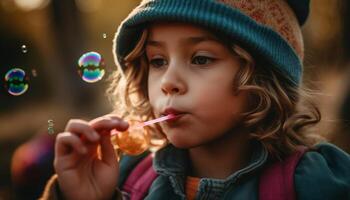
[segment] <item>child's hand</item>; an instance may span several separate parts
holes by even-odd
[[[64,132],[59,134],[56,139],[54,165],[58,178],[60,188],[66,199],[82,199],[86,200],[93,199],[108,199],[112,197],[116,187],[119,174],[119,164],[117,161],[116,155],[110,140],[110,130],[115,129],[119,131],[124,131],[128,128],[128,124],[119,118],[113,115],[108,115],[94,119],[89,122],[74,119],[69,121]],[[98,158],[97,151],[98,144],[101,144],[101,160]]]

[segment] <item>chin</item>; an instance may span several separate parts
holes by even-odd
[[[188,149],[193,148],[201,145],[191,141],[190,142],[188,138],[169,138],[168,136],[168,140],[170,144],[171,143],[174,147],[181,149]]]

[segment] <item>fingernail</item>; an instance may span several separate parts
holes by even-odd
[[[129,126],[128,125],[128,122],[125,121],[121,121],[121,125],[125,127]]]
[[[123,120],[113,119],[113,121],[112,119],[113,123],[117,123],[124,127],[127,127],[129,125],[128,122],[127,122]]]

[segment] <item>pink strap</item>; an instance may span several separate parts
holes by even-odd
[[[276,162],[266,168],[263,172],[260,178],[259,189],[259,200],[295,200],[296,198],[295,190],[294,185],[294,173],[297,165],[300,159],[307,150],[307,148],[300,146],[296,152],[283,161]]]
[[[157,175],[152,166],[153,159],[151,154],[150,154],[140,162],[129,175],[123,187],[123,191],[128,193],[130,196],[130,200],[140,200],[144,198],[148,192],[149,189],[151,185],[157,176]]]

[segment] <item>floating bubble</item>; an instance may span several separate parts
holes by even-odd
[[[28,78],[26,75],[25,71],[19,68],[13,68],[6,73],[5,78],[5,86],[7,90],[11,95],[18,96],[23,94],[28,90],[29,86],[28,82]]]
[[[54,121],[51,119],[49,119],[48,122],[48,134],[52,135],[53,133],[54,135]]]
[[[103,33],[102,36],[105,40],[107,38],[107,34],[105,33]]]
[[[35,77],[37,77],[37,71],[35,69],[32,69],[31,73],[32,71],[32,76]]]
[[[104,61],[102,57],[99,53],[95,52],[89,52],[84,54],[79,58],[78,65],[78,72],[81,77],[85,82],[92,83],[96,82],[102,79],[105,74],[105,65]]]
[[[26,45],[22,45],[21,48],[23,53],[27,53],[28,50]]]
[[[112,134],[111,141],[114,146],[115,150],[119,149],[124,153],[130,155],[138,155],[146,151],[149,147],[151,138],[148,130],[147,127],[143,127],[139,126],[140,122],[135,120],[130,120],[129,123],[129,129],[123,132],[119,132],[115,130],[113,130],[111,134]]]

